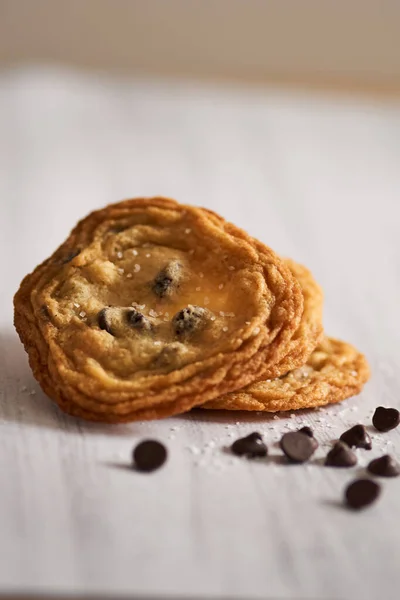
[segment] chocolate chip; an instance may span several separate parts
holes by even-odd
[[[313,438],[314,436],[313,431],[309,426],[305,426],[298,430],[298,433],[301,433],[308,436],[309,437]]]
[[[325,466],[342,467],[349,467],[354,466],[357,462],[357,458],[353,451],[349,447],[346,443],[342,441],[338,441],[327,454],[325,462]]]
[[[188,337],[205,326],[209,312],[208,310],[198,306],[189,305],[189,306],[181,310],[173,317],[172,322],[176,335],[180,337]]]
[[[380,485],[370,479],[358,479],[349,484],[345,491],[345,500],[348,506],[353,509],[361,509],[373,503],[378,497],[380,495],[381,489]]]
[[[133,462],[136,469],[143,472],[151,472],[161,467],[165,462],[167,458],[167,449],[163,444],[155,440],[145,440],[140,443],[134,448],[133,455]]]
[[[315,451],[318,446],[318,444],[315,439],[308,436],[303,433],[295,432],[289,432],[284,434],[280,441],[280,446],[288,459],[293,462],[302,463],[308,460]]]
[[[127,319],[129,324],[133,327],[140,330],[150,330],[152,326],[151,327],[151,323],[141,312],[134,308],[127,310]]]
[[[155,279],[152,287],[153,291],[158,297],[162,298],[168,295],[170,295],[177,286],[182,276],[182,269],[181,264],[177,261],[171,261],[168,265],[163,268],[158,274]]]
[[[44,320],[49,320],[51,316],[49,310],[48,306],[45,303],[41,308],[41,314]]]
[[[367,432],[364,425],[358,424],[344,432],[340,437],[340,440],[346,443],[350,447],[363,448],[369,450],[372,448],[372,445],[370,437]]]
[[[79,255],[81,251],[80,249],[76,249],[71,251],[61,259],[61,263],[64,264],[65,264],[72,261],[75,257]]]
[[[101,309],[99,313],[98,314],[97,318],[100,329],[107,331],[109,334],[114,335],[110,318],[110,312],[108,307]]]
[[[394,458],[389,455],[385,455],[373,460],[368,464],[367,469],[372,474],[384,477],[395,477],[400,475],[400,466]]]
[[[253,432],[247,436],[237,440],[232,444],[231,449],[233,453],[239,456],[245,456],[248,458],[254,458],[263,457],[267,456],[268,451],[267,447],[263,441],[261,435],[257,432]]]
[[[400,413],[398,409],[392,408],[387,408],[380,406],[376,408],[376,409],[374,414],[372,418],[372,422],[374,426],[378,431],[382,432],[386,432],[395,428],[399,425],[400,421]]]

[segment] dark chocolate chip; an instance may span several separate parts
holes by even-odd
[[[358,479],[348,485],[345,491],[345,500],[348,506],[353,509],[361,509],[373,503],[379,497],[381,490],[381,486],[371,479]]]
[[[110,313],[109,314],[109,309],[106,307],[99,311],[97,318],[100,329],[107,331],[109,334],[114,335],[112,328],[111,321],[109,317]]]
[[[140,443],[134,448],[133,455],[133,460],[134,466],[138,471],[147,472],[153,471],[161,467],[166,461],[168,453],[166,447],[161,443],[155,440],[145,440]]]
[[[129,324],[133,327],[140,330],[151,330],[151,323],[141,312],[134,308],[127,310],[127,319]]]
[[[79,255],[81,251],[80,249],[75,249],[77,250],[70,251],[66,256],[62,258],[61,263],[64,264],[65,264],[72,261],[75,257]]]
[[[261,434],[257,432],[253,432],[247,436],[237,440],[232,444],[231,449],[233,453],[239,456],[245,456],[248,458],[254,458],[263,457],[267,456],[268,451],[267,447],[263,441]]]
[[[374,414],[372,418],[372,422],[374,426],[378,431],[382,432],[386,432],[395,428],[399,425],[400,421],[400,413],[398,409],[392,408],[387,408],[380,406],[376,408],[376,409]]]
[[[309,426],[305,426],[298,430],[298,433],[301,433],[307,435],[307,436],[313,438],[314,436],[313,431]]]
[[[302,463],[308,460],[315,451],[318,446],[318,444],[314,438],[311,438],[303,433],[295,432],[289,432],[284,434],[280,441],[280,446],[288,459],[293,462]]]
[[[168,265],[163,268],[158,274],[155,279],[152,287],[153,291],[158,297],[163,298],[166,296],[170,295],[177,286],[181,278],[182,274],[182,269],[181,264],[177,261],[171,261]]]
[[[205,326],[209,312],[208,310],[198,306],[189,305],[189,306],[181,310],[173,317],[172,322],[175,332],[178,337],[186,337],[191,335]]]
[[[364,425],[358,424],[344,432],[340,437],[340,440],[346,443],[350,447],[363,448],[369,450],[372,448],[372,445],[370,437],[367,432]]]
[[[327,454],[325,462],[325,466],[340,467],[349,467],[354,466],[357,462],[357,458],[355,454],[349,447],[346,443],[342,441],[338,441]]]
[[[41,308],[41,314],[43,318],[44,319],[49,320],[51,316],[49,310],[48,306],[44,304]]]
[[[383,456],[373,460],[368,464],[367,469],[372,474],[384,477],[395,477],[400,475],[400,466],[397,462],[392,456],[388,455]]]

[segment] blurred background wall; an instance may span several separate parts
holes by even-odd
[[[400,89],[400,0],[0,0],[0,67],[22,64],[52,63],[92,68],[166,75],[234,79],[250,81],[321,85],[398,93]]]

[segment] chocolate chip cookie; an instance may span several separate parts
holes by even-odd
[[[118,422],[155,418],[176,414],[240,388],[255,380],[259,373],[287,355],[294,332],[298,329],[303,311],[303,297],[299,285],[288,268],[275,253],[264,245],[255,245],[251,238],[233,226],[221,226],[203,210],[162,198],[128,200],[94,212],[80,222],[57,251],[24,279],[14,299],[16,328],[27,351],[33,372],[45,392],[67,413],[84,418],[108,422]]]

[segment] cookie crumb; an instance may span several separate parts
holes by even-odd
[[[190,228],[186,228],[185,230],[185,234],[190,234],[192,230]]]

